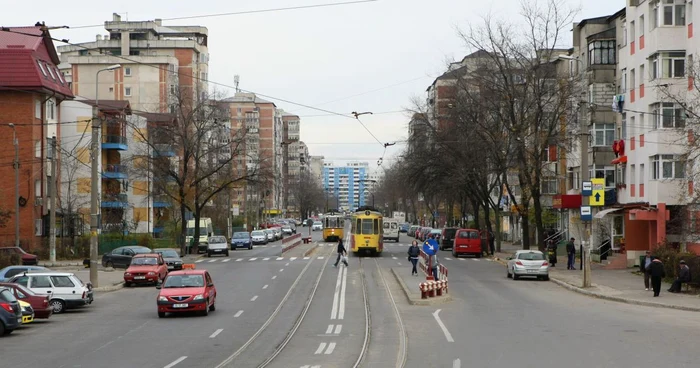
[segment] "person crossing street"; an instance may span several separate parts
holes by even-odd
[[[339,239],[337,247],[337,253],[338,253],[336,261],[333,267],[337,267],[342,258],[342,261],[347,268],[348,264],[346,257],[347,255],[347,252],[343,244],[343,243],[342,239]]]

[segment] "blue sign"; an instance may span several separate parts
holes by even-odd
[[[592,182],[590,181],[584,181],[582,184],[582,196],[592,196]]]
[[[591,206],[582,206],[580,209],[580,217],[581,221],[592,221],[592,215]]]
[[[436,240],[434,239],[429,239],[423,243],[423,251],[429,256],[435,255],[437,252],[438,248],[438,244]]]

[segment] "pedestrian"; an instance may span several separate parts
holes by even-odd
[[[557,261],[557,246],[554,242],[553,240],[549,240],[547,249],[548,251],[549,261],[553,268],[554,266],[555,268]]]
[[[489,240],[488,238],[490,254],[493,256],[495,255],[495,234],[490,230],[488,230],[488,234]]]
[[[654,297],[658,297],[660,292],[661,284],[662,279],[666,276],[665,273],[664,266],[660,259],[654,258],[651,263],[649,268],[650,270],[651,282],[654,293]]]
[[[416,275],[418,274],[417,267],[418,258],[420,255],[420,249],[418,246],[418,241],[414,240],[408,250],[408,258],[411,263],[412,263],[412,275]]]
[[[337,247],[337,258],[334,267],[337,267],[342,258],[342,261],[347,268],[348,264],[346,257],[347,256],[347,252],[343,244],[343,243],[342,239],[339,239]]]
[[[645,289],[646,291],[650,290],[650,270],[649,268],[651,263],[653,259],[650,251],[646,251],[646,255],[644,260],[640,265],[640,270],[644,275],[644,281]]]
[[[691,281],[691,277],[690,270],[685,261],[681,259],[680,264],[680,269],[678,278],[674,281],[668,291],[673,293],[677,293],[681,291],[681,287],[683,283],[687,283]]]
[[[567,264],[567,270],[575,270],[575,256],[576,250],[574,240],[575,242],[575,238],[572,237],[569,242],[568,241],[566,245],[567,257],[568,257]]]
[[[432,275],[435,281],[439,281],[439,275],[438,271],[439,267],[439,263],[438,259],[437,254],[433,254],[435,255],[430,256],[430,263],[432,271]]]

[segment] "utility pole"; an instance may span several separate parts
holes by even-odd
[[[14,159],[13,164],[15,175],[15,238],[15,246],[18,247],[20,246],[20,233],[19,226],[20,222],[19,189],[19,170],[20,166],[19,155],[19,147],[15,124],[11,123],[7,124],[13,129],[13,143],[15,150],[15,155]]]
[[[96,106],[95,112],[92,124],[92,146],[91,153],[92,157],[91,170],[91,196],[90,249],[90,280],[94,288],[98,286],[97,260],[98,258],[98,223],[99,219],[98,208],[98,182],[99,178],[98,173],[98,167],[100,155],[100,144],[99,139],[100,135],[99,130],[100,126],[99,107]]]
[[[49,194],[51,199],[49,225],[50,229],[49,233],[50,261],[55,264],[56,260],[56,205],[57,201],[56,184],[57,177],[56,172],[56,137],[49,138],[50,148],[51,172],[51,179],[49,182]]]
[[[581,258],[583,273],[583,287],[586,288],[591,286],[591,275],[590,252],[590,234],[589,223],[587,220],[584,224],[584,234],[582,234]],[[586,182],[590,181],[590,176],[588,168],[588,150],[589,136],[587,124],[585,123],[586,119],[581,119],[580,145],[581,147],[581,167],[582,181]],[[588,111],[589,117],[589,124],[593,124],[594,109],[589,105]],[[582,196],[582,206],[590,206],[590,201],[588,196]]]

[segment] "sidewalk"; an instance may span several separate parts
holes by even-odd
[[[407,265],[403,267],[391,267],[391,272],[401,287],[409,303],[413,305],[435,305],[445,303],[452,300],[451,296],[449,293],[426,299],[422,299],[420,293],[419,284],[426,281],[426,275],[419,268],[419,272],[417,276],[411,276],[411,266]]]
[[[572,291],[599,298],[614,301],[637,305],[695,311],[700,311],[700,296],[682,293],[677,294],[666,292],[671,285],[663,282],[660,296],[655,298],[652,291],[646,291],[644,287],[643,275],[636,273],[637,268],[633,268],[621,270],[611,270],[602,268],[599,264],[593,263],[591,272],[592,284],[591,288],[582,288],[582,272],[579,268],[579,262],[575,263],[577,270],[566,270],[566,256],[558,256],[557,267],[550,268],[550,279],[559,285]],[[506,264],[506,259],[511,256],[514,251],[522,248],[508,244],[502,244],[502,253],[496,253],[496,257],[501,264]]]
[[[113,271],[98,270],[98,287],[94,288],[94,290],[99,292],[114,291],[123,288],[123,279],[124,269],[118,269]],[[81,270],[73,271],[74,274],[84,282],[90,281],[90,273],[89,269],[83,269]]]

